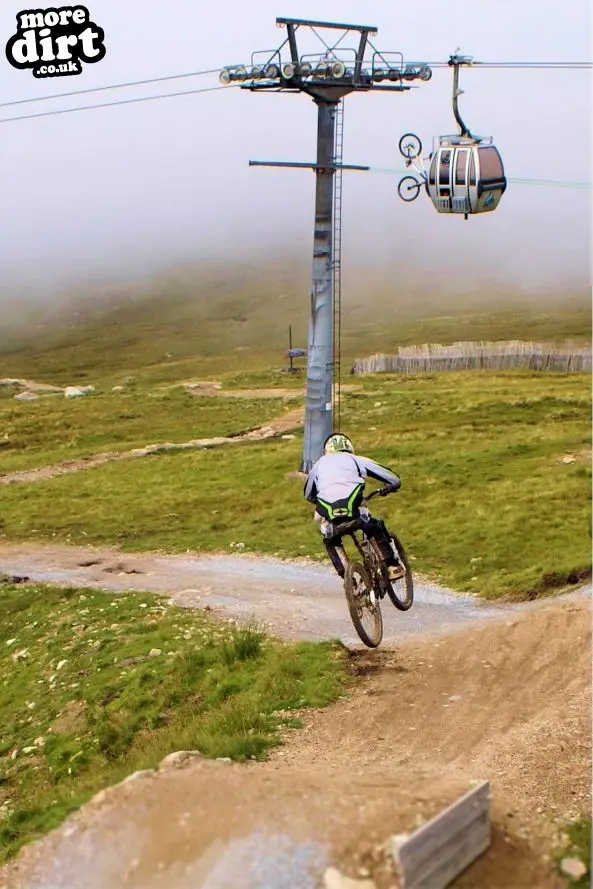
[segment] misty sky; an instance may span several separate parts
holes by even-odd
[[[112,279],[202,257],[292,250],[309,262],[315,178],[313,172],[249,168],[248,159],[315,160],[316,108],[307,96],[252,93],[231,87],[223,91],[3,124],[1,131],[2,184],[0,255],[0,289],[67,285],[83,276]],[[182,0],[151,4],[134,0],[88,0],[92,19],[105,30],[107,55],[98,65],[86,65],[81,76],[41,80],[9,66],[3,51],[23,6],[15,0],[3,0],[0,9],[0,103],[120,82],[249,62],[251,51],[278,47],[286,34],[274,24],[277,15],[374,24],[380,30],[374,40],[379,49],[402,52],[407,60],[445,61],[458,48],[482,61],[517,60],[589,61],[591,26],[588,0],[449,0],[428,0],[420,6],[381,0],[366,5],[347,0],[262,0],[219,4]],[[444,275],[466,281],[502,280],[522,289],[569,286],[584,291],[590,280],[591,190],[510,184],[497,212],[467,220],[439,215],[423,193],[414,204],[402,204],[397,195],[398,174],[344,173],[344,265],[384,264],[389,274]],[[473,132],[496,137],[509,178],[591,180],[591,71],[472,70],[461,72],[461,111]],[[456,132],[450,101],[452,74],[448,69],[436,69],[431,81],[405,94],[362,94],[346,98],[344,161],[386,168],[403,166],[396,147],[401,133],[412,130],[422,137],[427,154],[433,135]],[[1,118],[117,99],[218,85],[217,74],[161,84],[0,109]]]

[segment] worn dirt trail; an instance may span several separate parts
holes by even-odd
[[[553,602],[492,608],[419,584],[418,603],[405,615],[385,607],[387,645],[378,651],[352,649],[348,662],[355,681],[350,696],[325,710],[303,712],[304,729],[287,731],[284,744],[265,763],[229,764],[198,759],[147,774],[102,794],[42,841],[28,848],[17,864],[0,876],[0,886],[10,889],[287,889],[319,889],[330,864],[351,876],[371,875],[373,883],[356,889],[396,889],[397,883],[386,871],[379,844],[395,832],[410,831],[466,791],[471,780],[489,779],[493,797],[493,847],[454,884],[459,889],[559,889],[549,856],[561,821],[590,811],[591,713],[591,620],[588,589]],[[232,615],[267,614],[273,630],[288,637],[323,638],[343,626],[343,641],[354,641],[338,582],[324,566],[278,563],[271,559],[155,555],[123,556],[107,549],[0,546],[0,571],[58,582],[86,583],[124,592],[126,588],[162,590],[190,608],[208,603]],[[320,611],[326,617],[318,623],[310,620]]]
[[[40,481],[97,467],[110,462],[142,458],[164,453],[185,450],[201,450],[277,438],[289,433],[303,425],[303,408],[288,411],[281,416],[272,420],[267,424],[240,435],[205,439],[197,439],[179,443],[167,442],[146,445],[145,447],[120,451],[98,453],[88,457],[79,458],[29,470],[17,471],[0,476],[0,485]]]

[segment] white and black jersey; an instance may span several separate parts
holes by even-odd
[[[401,483],[398,476],[385,467],[368,458],[346,452],[339,453],[323,455],[310,470],[304,489],[304,497],[311,502],[326,508],[322,512],[329,512],[328,519],[335,512],[334,507],[347,508],[350,515],[355,502],[362,499],[366,479],[369,477],[399,489]]]

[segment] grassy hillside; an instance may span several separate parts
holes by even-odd
[[[44,381],[61,382],[102,380],[121,373],[140,372],[148,379],[178,379],[185,375],[215,375],[234,369],[253,370],[284,365],[289,323],[293,327],[294,345],[306,345],[309,306],[310,268],[305,264],[281,260],[267,266],[208,263],[181,269],[138,283],[100,288],[52,301],[51,308],[38,308],[32,316],[24,312],[19,324],[0,331],[0,376],[27,376]],[[485,339],[573,340],[590,342],[591,318],[589,294],[521,294],[492,288],[460,289],[436,280],[433,287],[389,277],[385,272],[354,269],[344,275],[343,342],[344,365],[374,351],[389,351],[398,345]]]
[[[401,535],[413,558],[414,569],[461,590],[470,590],[494,597],[511,593],[523,597],[537,596],[588,576],[591,563],[591,393],[588,375],[474,371],[437,375],[364,377],[361,390],[347,394],[343,406],[343,428],[351,434],[359,451],[373,456],[402,475],[402,491],[396,496],[372,504]],[[302,499],[302,483],[286,477],[300,465],[302,433],[294,440],[233,446],[217,450],[163,455],[126,463],[116,463],[35,483],[10,485],[2,490],[1,539],[42,539],[118,545],[127,550],[231,550],[232,542],[243,542],[250,551],[325,558],[309,504]],[[188,420],[184,412],[203,413],[203,423],[245,423],[257,406],[226,397],[196,399],[169,388],[157,394],[147,386],[137,388],[133,401],[121,401],[126,393],[104,393],[72,403],[63,399],[21,403],[13,413],[10,437],[0,450],[8,468],[21,468],[88,450],[94,434],[118,448],[137,439],[143,427],[151,443],[158,432],[181,435]],[[286,409],[282,401],[271,400],[281,414]],[[54,427],[68,433],[47,436]]]

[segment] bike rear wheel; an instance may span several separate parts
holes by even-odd
[[[406,202],[412,202],[418,197],[422,184],[418,179],[411,175],[409,176],[404,176],[400,181],[398,185],[398,193],[401,199]]]
[[[389,579],[388,572],[385,566],[383,568],[383,577],[386,590],[394,606],[401,611],[406,611],[410,609],[413,603],[414,597],[414,591],[413,578],[406,553],[402,543],[395,534],[389,533],[398,556],[402,572],[401,576],[394,580]]]
[[[379,600],[374,592],[369,575],[364,566],[358,562],[350,562],[346,570],[344,580],[345,593],[352,622],[360,639],[367,647],[375,648],[380,645],[383,635],[383,623]]]

